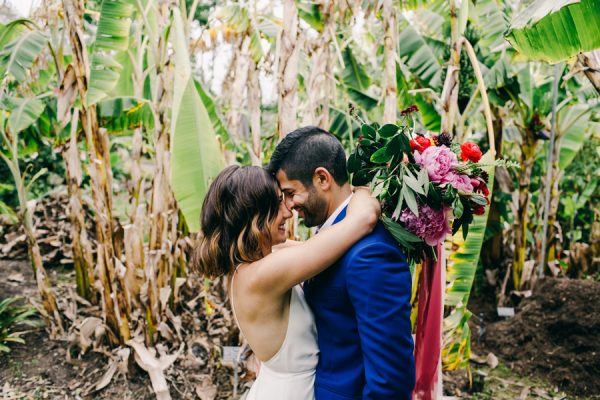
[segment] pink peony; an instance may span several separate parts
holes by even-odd
[[[460,192],[471,193],[473,192],[474,188],[472,184],[470,176],[455,173],[451,172],[445,177],[444,181],[448,183]]]
[[[432,146],[427,148],[421,153],[417,151],[414,153],[415,161],[427,170],[429,178],[432,182],[443,183],[447,175],[452,172],[454,166],[458,165],[458,161],[457,157],[448,147],[442,146]]]
[[[406,229],[424,240],[428,245],[433,246],[443,242],[447,234],[452,232],[446,217],[446,213],[444,209],[436,210],[426,205],[419,206],[419,216],[414,215],[409,209],[404,209],[400,216],[400,220]]]

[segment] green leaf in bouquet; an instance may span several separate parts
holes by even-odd
[[[399,128],[399,127],[394,124],[386,124],[380,128],[378,132],[379,132],[380,137],[385,138],[389,138],[393,136],[398,132]]]
[[[414,192],[410,189],[408,185],[404,184],[402,188],[402,194],[404,198],[406,201],[407,205],[414,215],[419,216],[418,207],[418,206]]]
[[[362,169],[354,174],[352,178],[352,185],[355,186],[364,186],[370,183],[371,179],[371,175],[369,170],[367,169]]]
[[[412,154],[412,150],[410,145],[410,141],[408,137],[404,134],[402,134],[398,136],[400,141],[401,150],[406,153],[408,154]]]
[[[401,212],[404,201],[404,199],[402,191],[400,190],[396,206],[393,212],[392,216],[399,216]],[[400,182],[396,180],[395,182]]]
[[[385,227],[399,244],[409,249],[414,249],[415,245],[424,242],[420,238],[408,231],[404,228],[398,223],[394,221],[390,218],[384,215],[381,219]]]
[[[372,191],[372,196],[376,198],[381,198],[386,196],[388,189],[388,181],[384,180],[377,182]]]
[[[399,136],[396,136],[391,139],[386,146],[387,150],[387,154],[391,157],[398,155],[400,159],[402,156],[402,151]]]
[[[365,138],[369,138],[373,140],[377,139],[376,138],[376,130],[372,126],[367,124],[363,124],[361,128],[361,133]]]
[[[447,185],[446,188],[445,192],[443,196],[443,199],[446,204],[451,204],[456,200],[457,196],[458,193],[456,189],[450,185]]]
[[[369,146],[373,144],[374,142],[373,140],[367,139],[361,139],[359,142],[360,145],[365,146]]]
[[[403,180],[405,184],[409,186],[413,191],[422,195],[425,195],[425,192],[423,188],[417,179],[412,175],[408,169],[405,169],[405,172]]]
[[[370,160],[372,162],[378,164],[386,163],[392,159],[393,155],[391,155],[387,154],[387,147],[383,147],[379,149],[376,152],[371,155]]]
[[[348,172],[352,174],[353,173],[357,172],[360,168],[361,167],[361,163],[356,154],[354,153],[349,156],[348,160],[347,165]]]
[[[462,202],[458,199],[456,199],[453,204],[453,210],[454,216],[456,219],[460,219],[462,217],[464,209]]]
[[[418,173],[418,181],[419,185],[423,188],[425,196],[427,196],[429,191],[429,180],[427,170],[424,169],[420,169]]]
[[[430,181],[429,186],[427,201],[428,205],[434,208],[435,209],[439,209],[441,206],[442,198],[438,188],[437,189]]]
[[[488,204],[486,199],[483,195],[477,194],[472,194],[470,197],[473,202],[479,205],[481,205],[485,206]]]
[[[468,233],[470,222],[472,221],[472,215],[470,219],[471,221],[467,222],[467,220],[464,221],[462,225],[462,228],[463,240],[466,240]]]

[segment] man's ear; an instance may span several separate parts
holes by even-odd
[[[320,190],[326,191],[330,190],[334,181],[332,176],[330,172],[326,168],[322,167],[319,167],[315,169],[313,176],[313,185],[322,189]]]

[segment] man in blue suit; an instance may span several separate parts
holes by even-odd
[[[315,316],[320,354],[315,381],[315,400],[332,400],[365,399],[398,400],[411,399],[415,380],[415,373],[410,316],[411,276],[407,262],[399,246],[380,222],[373,232],[356,243],[344,256],[328,269],[304,284],[305,297]],[[341,143],[331,134],[319,128],[310,126],[291,131],[278,145],[267,168],[277,177],[288,208],[296,210],[306,226],[321,230],[344,219],[347,205],[352,194],[348,179],[345,154]]]

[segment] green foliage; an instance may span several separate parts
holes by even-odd
[[[564,233],[564,239],[563,248],[569,248],[572,243],[579,241],[591,243],[592,223],[596,217],[594,212],[600,208],[600,191],[598,187],[600,183],[600,136],[596,135],[585,141],[582,148],[572,162],[566,169],[560,183],[559,188],[561,194],[557,218]]]
[[[171,170],[172,188],[179,207],[185,218],[188,227],[191,232],[199,232],[200,224],[200,215],[202,202],[211,180],[220,172],[224,165],[211,120],[197,90],[195,81],[191,76],[191,69],[187,44],[183,31],[181,17],[177,9],[174,13],[176,69],[172,118],[172,166]]]
[[[398,40],[401,43],[399,53],[400,56],[408,68],[424,87],[428,87],[440,92],[443,84],[442,76],[443,74],[443,69],[440,61],[431,47],[426,41],[412,26],[409,26],[400,33]]]
[[[134,8],[127,0],[103,0],[102,5],[91,59],[90,78],[85,102],[88,107],[107,97],[116,88],[120,78],[120,72],[123,67],[110,52],[126,52],[129,44],[131,18]]]
[[[544,0],[536,0],[516,15],[506,36],[508,41],[521,53],[530,58],[552,63],[564,60],[573,56],[580,52],[590,51],[600,47],[600,0],[583,0],[579,1],[567,0],[548,1]]]
[[[17,81],[22,82],[27,80],[27,72],[44,47],[48,41],[47,37],[41,32],[37,30],[31,30],[21,34],[13,41],[6,45],[0,53],[0,75],[8,74]]]
[[[20,336],[23,332],[16,330],[25,327],[38,327],[42,326],[41,321],[33,318],[37,311],[33,307],[26,305],[15,305],[23,299],[19,297],[10,297],[0,301],[0,352],[10,352],[9,343],[19,343],[24,344],[25,342]]]
[[[40,116],[44,110],[45,107],[43,102],[37,98],[24,98],[15,97],[11,98],[5,98],[4,104],[8,109],[10,113],[8,121],[8,126],[12,134],[17,134],[32,125]]]
[[[349,45],[343,50],[342,55],[344,62],[344,68],[341,77],[345,89],[350,98],[360,107],[368,111],[374,108],[377,104],[377,100],[366,93],[371,84],[371,80],[366,69],[358,60],[354,55]]]

